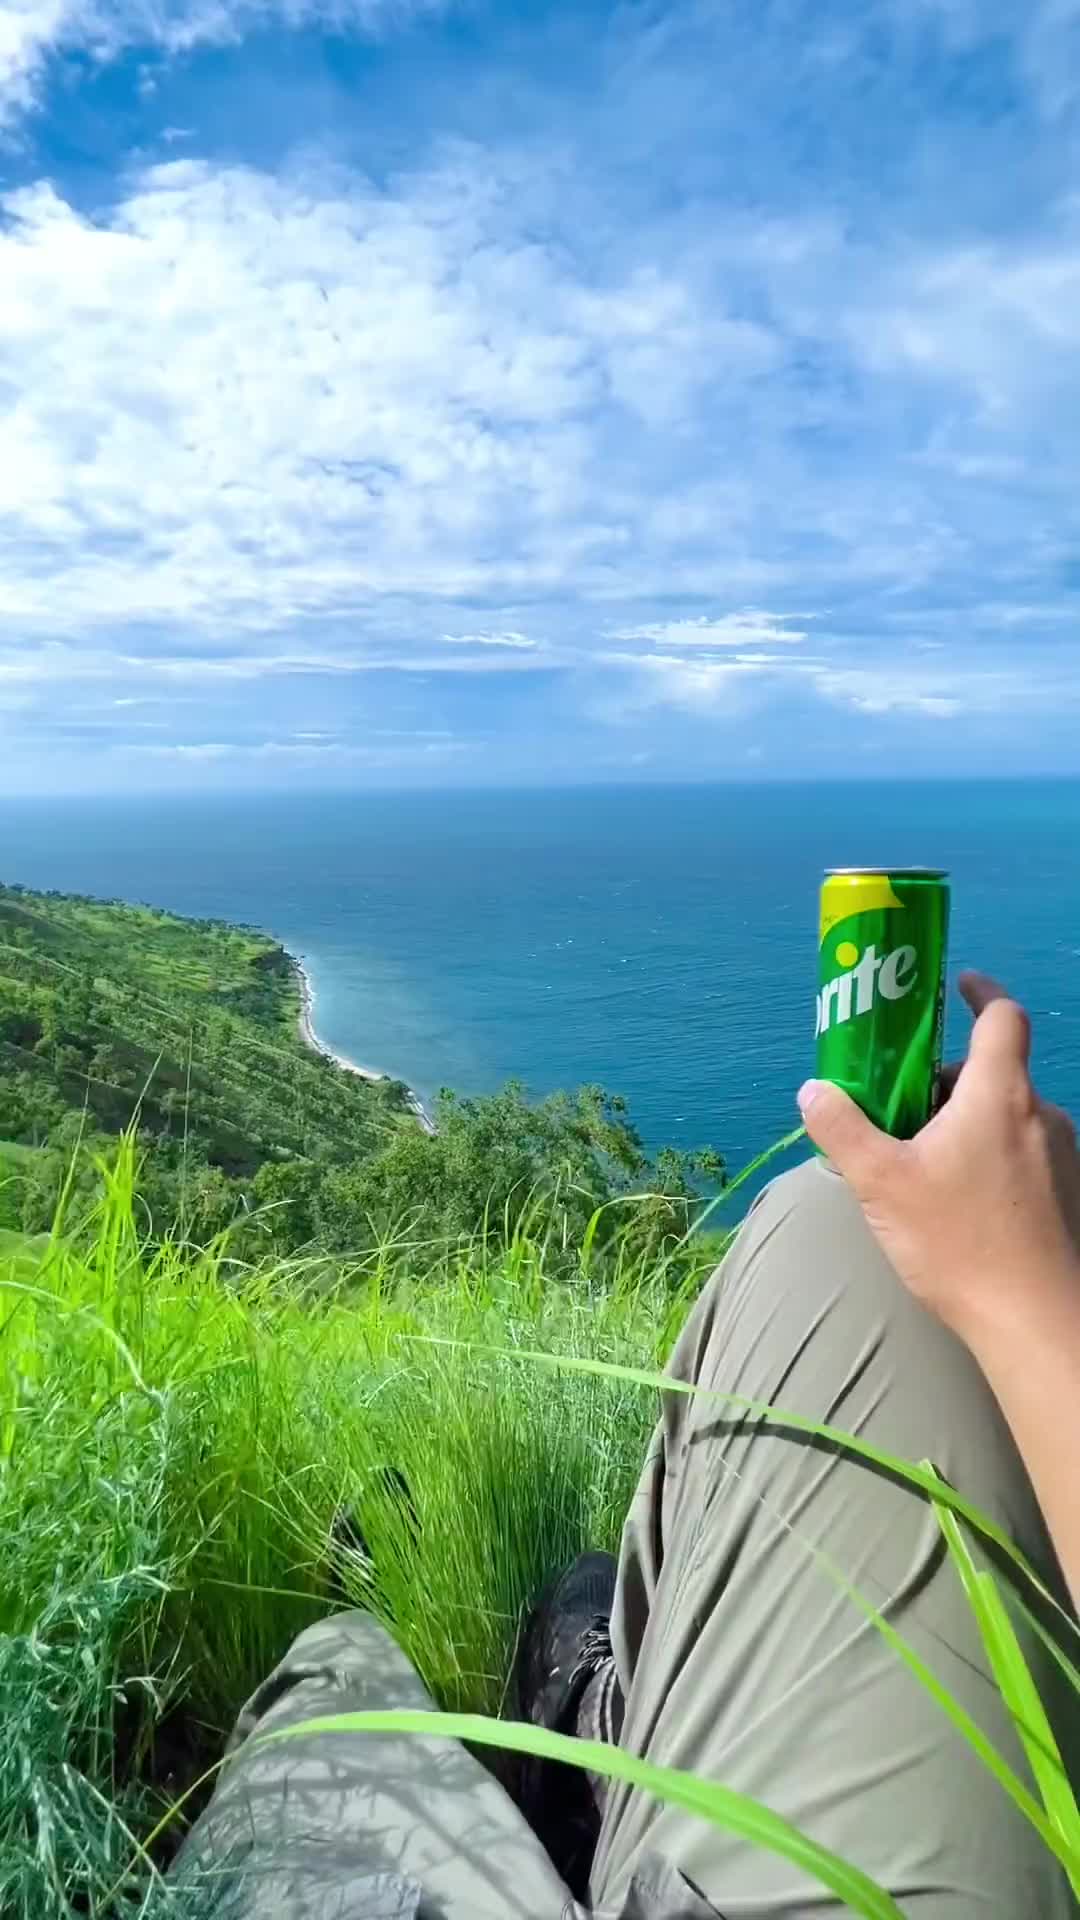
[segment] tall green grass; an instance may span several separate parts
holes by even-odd
[[[101,1197],[88,1219],[61,1218],[51,1238],[0,1246],[0,1712],[0,1913],[21,1919],[130,1911],[131,1878],[109,1908],[101,1904],[132,1862],[150,1885],[135,1844],[220,1749],[238,1707],[300,1629],[338,1603],[370,1600],[369,1564],[339,1519],[349,1513],[380,1561],[380,1605],[441,1706],[473,1713],[498,1713],[520,1611],[554,1567],[589,1545],[615,1545],[655,1407],[631,1382],[572,1374],[552,1380],[517,1354],[533,1349],[639,1363],[661,1361],[685,1312],[694,1274],[674,1296],[663,1273],[646,1273],[615,1249],[602,1268],[586,1249],[575,1288],[548,1281],[545,1244],[524,1224],[506,1247],[489,1227],[468,1248],[413,1245],[403,1233],[329,1283],[325,1260],[255,1268],[233,1262],[226,1238],[209,1249],[147,1245],[134,1201],[134,1152],[128,1143],[101,1173]],[[388,1467],[406,1476],[418,1520],[404,1544],[400,1508],[386,1493]]]
[[[466,1736],[480,1744],[572,1755],[789,1855],[861,1914],[892,1920],[900,1910],[884,1891],[769,1812],[720,1785],[497,1721],[519,1616],[547,1575],[585,1546],[615,1546],[654,1413],[658,1371],[710,1256],[672,1293],[666,1276],[615,1250],[600,1264],[587,1234],[574,1287],[549,1280],[546,1246],[525,1221],[507,1245],[489,1229],[468,1248],[413,1245],[403,1232],[329,1283],[325,1261],[254,1269],[231,1259],[227,1238],[208,1249],[147,1245],[134,1206],[134,1155],[128,1143],[101,1173],[101,1196],[88,1219],[60,1218],[51,1238],[0,1245],[0,1713],[0,1913],[18,1920],[149,1914],[163,1897],[158,1870],[184,1821],[175,1806],[216,1759],[239,1705],[302,1627],[340,1602],[364,1602],[384,1613],[445,1716],[356,1716],[320,1723],[329,1730],[388,1724]],[[1031,1763],[1038,1799],[991,1754],[980,1757],[1080,1884],[1080,1819],[996,1579],[973,1558],[971,1543],[992,1528],[925,1465],[888,1461],[933,1505]],[[870,1603],[823,1561],[822,1573],[848,1592],[932,1692],[936,1684]],[[976,1734],[946,1695],[937,1704],[978,1751]],[[1061,1622],[1059,1658],[1075,1680],[1076,1642]],[[360,1527],[380,1568],[377,1590],[355,1535]],[[1030,1599],[1030,1581],[1014,1555],[1015,1584]]]

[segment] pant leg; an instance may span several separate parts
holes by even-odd
[[[383,1627],[363,1611],[343,1612],[305,1631],[242,1713],[214,1798],[185,1841],[172,1873],[185,1892],[178,1909],[185,1917],[239,1920],[582,1920],[577,1908],[540,1844],[504,1790],[460,1743],[411,1735],[324,1733],[260,1747],[252,1737],[323,1714],[403,1708],[430,1710],[434,1704],[412,1666]]]
[[[702,1398],[668,1395],[623,1539],[612,1635],[627,1708],[621,1744],[655,1762],[697,1771],[760,1800],[881,1882],[913,1920],[1056,1920],[1075,1911],[1064,1878],[1036,1835],[886,1643],[802,1547],[805,1540],[824,1550],[909,1640],[1027,1782],[1031,1781],[1018,1741],[989,1676],[978,1633],[927,1503],[851,1457],[751,1421]],[[672,1363],[674,1375],[841,1427],[914,1462],[929,1457],[944,1476],[1000,1523],[1060,1592],[1061,1586],[1030,1485],[992,1396],[968,1353],[908,1296],[876,1248],[843,1181],[816,1160],[776,1182],[761,1198],[686,1326]],[[616,1784],[609,1790],[591,1887],[597,1915],[778,1920],[843,1911],[840,1903],[791,1864]],[[1056,1671],[1039,1647],[1024,1643],[1044,1700],[1056,1694]]]

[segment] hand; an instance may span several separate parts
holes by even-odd
[[[1026,1014],[995,982],[980,974],[966,974],[959,987],[975,1018],[967,1060],[947,1075],[948,1101],[914,1140],[896,1141],[878,1130],[843,1091],[827,1082],[809,1081],[798,1093],[808,1134],[850,1184],[879,1243],[907,1287],[975,1351],[1037,1331],[1047,1335],[1080,1316],[1080,1156],[1069,1115],[1038,1098],[1029,1074],[1030,1025]]]

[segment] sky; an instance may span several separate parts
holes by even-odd
[[[1080,0],[569,0],[0,0],[0,791],[15,792],[1080,772]]]

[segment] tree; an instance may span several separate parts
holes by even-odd
[[[319,1202],[325,1175],[315,1163],[309,1160],[296,1160],[282,1163],[266,1163],[258,1171],[251,1187],[251,1209],[255,1226],[265,1234],[272,1245],[284,1251],[294,1251],[314,1243],[319,1236]]]
[[[529,1105],[520,1086],[513,1082],[496,1095],[463,1100],[444,1090],[438,1099],[436,1135],[404,1128],[382,1151],[353,1166],[326,1170],[315,1203],[317,1237],[326,1247],[361,1249],[374,1235],[407,1224],[416,1239],[468,1238],[482,1228],[496,1241],[510,1237],[527,1216],[532,1233],[578,1248],[595,1213],[604,1208],[592,1236],[598,1252],[618,1234],[644,1249],[682,1238],[702,1205],[688,1157],[669,1151],[653,1166],[626,1115],[625,1102],[594,1086]],[[649,1200],[624,1209],[608,1204],[633,1193],[647,1193]]]

